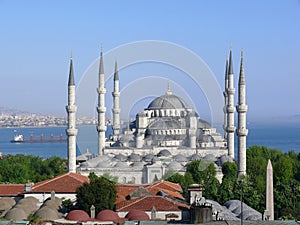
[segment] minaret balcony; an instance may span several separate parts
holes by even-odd
[[[237,105],[236,108],[239,113],[244,113],[248,111],[248,106],[245,104],[241,105]]]
[[[120,92],[112,92],[112,96],[115,97],[120,97]]]
[[[75,113],[77,110],[77,106],[73,105],[67,105],[66,107],[66,111],[69,113]]]
[[[236,134],[237,132],[237,136],[247,136],[248,134],[248,129],[244,128],[239,128],[241,129],[237,129]]]
[[[96,127],[98,132],[105,132],[106,130],[106,126],[98,126]]]
[[[235,93],[235,88],[229,88],[227,89],[228,95],[234,95]]]
[[[74,128],[70,128],[66,129],[66,132],[67,136],[76,136],[78,132],[78,130]]]
[[[227,132],[232,133],[233,131],[234,133],[236,129],[235,126],[228,126],[227,128]]]
[[[97,88],[97,93],[100,94],[106,94],[106,89],[104,88]]]
[[[233,106],[227,106],[227,113],[234,113],[235,111],[235,107]]]
[[[120,113],[120,108],[112,108],[112,112],[118,114]]]
[[[100,113],[105,113],[106,111],[106,107],[104,106],[101,106],[97,107],[97,112]]]

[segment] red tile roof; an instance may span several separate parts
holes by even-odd
[[[147,196],[149,197],[144,197],[139,199],[129,200],[125,203],[124,202],[117,204],[116,205],[116,211],[123,211],[128,212],[126,211],[134,210],[151,211],[154,206],[157,211],[180,211],[183,209],[188,209],[189,207],[188,205],[183,203],[163,197],[159,196]]]
[[[57,193],[75,193],[77,188],[82,185],[86,182],[90,182],[89,181],[88,177],[79,174],[68,172],[70,173],[63,174],[52,179],[43,181],[38,183],[37,183],[32,187],[31,192],[36,193],[42,193],[54,191]]]
[[[0,196],[16,196],[23,193],[25,188],[25,185],[23,184],[0,184]]]
[[[182,189],[180,185],[166,181],[158,181],[153,183],[147,184],[139,184],[141,185],[133,184],[117,184],[117,196],[116,203],[122,202],[122,201],[126,200],[126,197],[130,195],[133,191],[139,187],[143,187],[152,193],[153,197],[154,196],[158,195],[159,192],[163,192],[169,196],[175,198],[181,199],[184,200],[184,198],[181,193]]]

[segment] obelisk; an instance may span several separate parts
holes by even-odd
[[[273,170],[270,158],[268,161],[266,175],[266,210],[268,211],[269,215],[269,220],[274,220],[274,199],[273,182]]]

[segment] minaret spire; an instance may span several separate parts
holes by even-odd
[[[68,137],[68,144],[67,142],[68,148],[68,171],[71,172],[76,173],[76,136],[78,131],[76,128],[76,115],[77,107],[75,104],[75,85],[74,78],[73,63],[72,56],[71,54],[70,61],[69,79],[68,84],[68,104],[66,107],[67,114],[68,126],[66,130],[66,133]]]
[[[170,86],[170,81],[168,79],[168,88],[166,94],[167,95],[172,95],[171,89]]]
[[[104,81],[105,83],[104,76],[103,56],[102,49],[102,45],[101,47],[100,55],[99,70],[99,82],[97,90],[98,96],[98,107],[97,105],[98,119],[97,129],[98,133],[98,154],[101,155],[103,154],[103,151],[105,147],[105,135],[106,129],[105,114],[106,110],[105,103],[105,96],[106,90],[104,86]]]
[[[248,130],[246,127],[246,115],[248,108],[247,104],[246,103],[246,85],[244,73],[243,51],[242,50],[241,55],[240,71],[239,78],[238,104],[236,107],[238,114],[238,127],[237,131],[238,141],[238,166],[239,168],[238,175],[246,175],[246,138],[248,134]]]
[[[234,83],[233,64],[232,57],[232,49],[230,48],[229,60],[228,71],[228,85],[227,92],[228,96],[227,113],[227,139],[228,151],[228,155],[233,158],[234,158],[234,134],[235,130],[234,121],[234,115],[235,111],[234,102],[234,96],[235,92]]]
[[[226,58],[225,73],[225,88],[223,93],[224,97],[224,105],[223,109],[224,115],[224,122],[223,126],[224,134],[224,138],[227,139],[227,111],[228,99],[228,95],[227,91],[228,87],[228,57],[226,54]]]
[[[114,89],[112,93],[113,99],[113,106],[112,110],[113,116],[113,134],[114,134],[113,138],[116,139],[117,139],[117,135],[119,135],[120,129],[120,114],[119,99],[120,95],[119,86],[119,77],[118,73],[117,60],[115,62],[114,81]]]

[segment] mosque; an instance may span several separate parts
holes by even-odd
[[[222,176],[221,168],[223,163],[234,160],[234,135],[238,136],[238,158],[239,175],[244,175],[246,171],[246,137],[248,133],[246,126],[246,115],[247,111],[246,98],[246,86],[244,73],[243,52],[241,55],[240,70],[238,86],[238,104],[234,106],[234,99],[235,93],[232,54],[232,50],[230,49],[229,59],[226,59],[224,99],[224,135],[219,134],[216,128],[212,127],[209,123],[201,119],[195,110],[187,104],[184,100],[172,93],[169,83],[166,93],[156,98],[142,111],[136,114],[136,118],[125,128],[121,127],[119,100],[120,96],[119,81],[117,62],[115,63],[114,78],[112,118],[112,133],[109,139],[104,136],[107,129],[105,97],[106,93],[104,74],[103,56],[101,50],[99,68],[99,81],[97,90],[98,98],[97,112],[98,116],[97,130],[98,134],[98,154],[94,156],[85,154],[78,156],[76,160],[76,137],[77,133],[76,122],[75,86],[73,68],[73,62],[71,56],[68,89],[68,104],[66,108],[68,116],[68,126],[66,130],[68,138],[68,171],[88,175],[91,171],[100,176],[106,173],[118,177],[118,182],[139,184],[148,183],[161,179],[164,175],[176,172],[184,174],[187,164],[193,160],[201,159],[203,163],[214,163],[217,173],[217,177],[221,182]],[[237,129],[235,125],[235,110],[238,114]],[[76,166],[76,161],[82,162]]]

